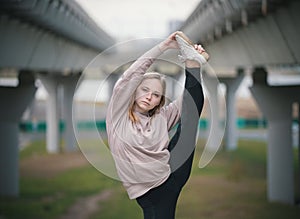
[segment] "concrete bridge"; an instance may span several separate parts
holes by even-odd
[[[235,103],[235,95],[238,88],[245,75],[251,75],[254,83],[250,90],[268,121],[268,163],[267,167],[268,195],[269,200],[292,204],[295,200],[292,141],[291,129],[292,125],[292,104],[299,104],[300,98],[300,88],[298,84],[273,85],[269,83],[271,76],[279,74],[288,77],[292,75],[299,76],[300,45],[297,41],[300,37],[299,14],[300,4],[295,0],[202,0],[181,28],[193,41],[203,44],[211,55],[210,65],[215,71],[220,81],[226,85],[227,122],[225,137],[225,149],[234,150],[237,146]],[[34,82],[36,78],[40,79],[46,88],[49,95],[47,110],[47,150],[52,153],[58,152],[59,148],[58,111],[57,104],[58,88],[62,87],[64,91],[64,104],[66,127],[66,150],[74,150],[75,141],[72,125],[72,99],[76,84],[85,66],[90,62],[93,57],[114,43],[113,39],[97,26],[75,2],[62,0],[50,1],[39,1],[31,0],[17,1],[2,0],[0,7],[1,14],[0,27],[0,41],[2,50],[0,56],[1,77],[16,77],[19,83],[15,86],[0,87],[1,102],[0,115],[0,195],[18,195],[18,122],[23,112],[34,96],[35,90]],[[214,118],[218,118],[217,83],[210,83],[208,87],[211,94],[212,112]],[[216,130],[220,130],[220,121],[210,125]],[[112,59],[108,56],[106,62],[112,61]],[[136,53],[132,57],[139,57]]]
[[[0,73],[1,79],[14,79],[18,82],[13,85],[1,84],[0,91],[1,106],[0,112],[0,195],[17,196],[19,192],[18,156],[19,150],[18,143],[19,121],[24,111],[34,97],[36,89],[35,80],[40,79],[48,92],[47,109],[47,150],[51,153],[59,152],[58,92],[62,88],[63,92],[65,121],[66,125],[65,141],[67,151],[75,150],[76,146],[72,123],[72,102],[77,82],[85,66],[99,53],[114,44],[114,39],[101,29],[83,10],[75,1],[57,0],[53,1],[45,0],[40,1],[30,0],[13,1],[9,0],[1,0],[0,9],[0,42],[1,46],[0,61]]]
[[[293,81],[288,84],[280,84],[274,85],[269,82],[273,75],[281,75],[287,78],[291,76],[300,76],[299,66],[300,60],[300,46],[299,42],[300,36],[300,2],[293,0],[207,0],[202,0],[186,21],[181,28],[193,41],[204,45],[211,56],[210,64],[216,72],[220,81],[226,85],[227,123],[225,137],[225,148],[233,151],[237,146],[237,138],[235,124],[236,119],[234,101],[236,92],[245,74],[251,75],[253,79],[253,85],[250,90],[258,105],[267,120],[268,126],[267,173],[268,200],[293,204],[295,200],[295,194],[292,141],[292,107],[296,102],[299,112],[300,92],[299,81]],[[211,90],[215,92],[219,88],[211,83]],[[218,114],[213,115],[216,119]],[[216,94],[211,96],[217,98]],[[218,122],[213,125],[218,126]]]

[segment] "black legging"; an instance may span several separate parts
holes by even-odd
[[[187,181],[190,175],[194,154],[199,118],[203,107],[204,97],[200,79],[200,68],[191,68],[185,70],[186,75],[185,86],[183,97],[181,121],[180,120],[175,133],[170,142],[168,148],[171,154],[170,160],[170,164],[172,172],[168,179],[161,185],[152,189],[142,196],[137,198],[137,202],[143,208],[144,219],[173,219],[175,216],[177,201],[181,190]]]

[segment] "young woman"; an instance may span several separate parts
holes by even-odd
[[[189,177],[192,164],[199,118],[203,105],[203,93],[201,84],[200,67],[207,61],[208,57],[203,48],[199,45],[192,46],[182,32],[175,32],[162,42],[147,52],[132,64],[123,74],[114,87],[113,94],[108,108],[106,121],[109,146],[114,159],[119,176],[131,200],[135,198],[143,210],[145,219],[171,219],[175,217],[176,204],[181,190]],[[165,106],[166,83],[163,75],[155,72],[146,72],[158,56],[168,49],[180,49],[180,59],[185,62],[185,88],[182,96]],[[169,138],[169,131],[178,123],[176,132],[172,139]]]

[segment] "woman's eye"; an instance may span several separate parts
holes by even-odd
[[[143,91],[147,92],[149,90],[146,88],[142,88],[142,92]]]
[[[159,94],[154,94],[154,96],[158,98],[159,96]]]

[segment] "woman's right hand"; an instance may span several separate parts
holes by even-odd
[[[162,52],[163,52],[169,49],[179,49],[179,47],[175,37],[178,32],[179,32],[181,31],[177,31],[175,32],[170,35],[163,41],[159,44],[159,47]]]

